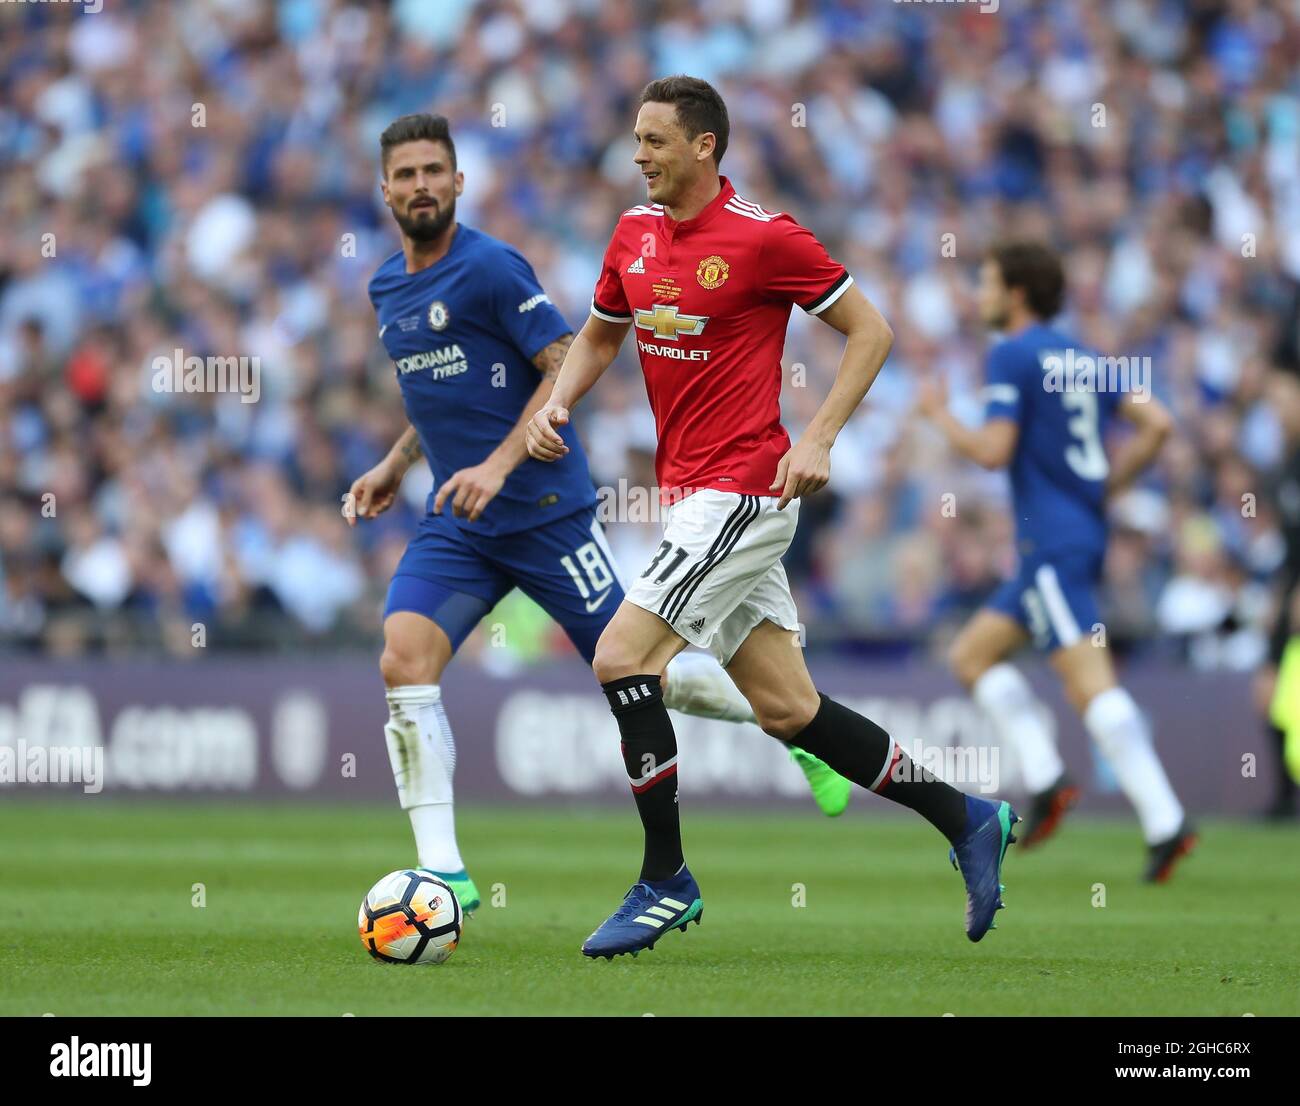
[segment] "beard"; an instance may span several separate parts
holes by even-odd
[[[1005,330],[1008,320],[1009,313],[1003,305],[999,307],[985,311],[983,315],[983,323],[989,330],[1000,331]]]
[[[433,209],[433,215],[426,214],[430,209],[419,209],[413,214],[409,211],[404,215],[394,212],[394,217],[404,235],[414,241],[425,242],[435,240],[443,234],[455,219],[455,198],[453,197],[445,209],[440,205]]]

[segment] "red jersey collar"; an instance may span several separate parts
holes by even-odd
[[[736,193],[727,176],[720,176],[720,192],[695,216],[687,220],[675,221],[665,211],[663,216],[665,228],[670,236],[685,230],[689,230],[708,222]]]

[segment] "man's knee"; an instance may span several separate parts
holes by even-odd
[[[387,687],[395,687],[437,683],[436,665],[433,656],[407,647],[402,644],[389,641],[385,645],[380,661],[381,674]]]
[[[820,708],[820,698],[815,696],[811,698],[804,696],[779,700],[756,696],[757,701],[751,701],[758,724],[766,734],[784,742],[790,742],[810,724]]]
[[[399,612],[386,619],[384,627],[384,647],[380,660],[381,674],[387,687],[437,684],[453,652],[450,640],[442,627],[422,616],[406,612]]]
[[[1075,712],[1082,716],[1086,713],[1089,705],[1092,701],[1115,685],[1112,681],[1107,681],[1095,678],[1068,679],[1062,680],[1062,690],[1067,701]]]
[[[1104,646],[1095,645],[1087,638],[1075,644],[1057,649],[1049,659],[1061,682],[1066,699],[1075,710],[1082,714],[1097,696],[1118,685],[1114,670]]]
[[[607,632],[601,636],[597,644],[592,663],[593,671],[598,681],[602,684],[631,676],[648,674],[649,670],[646,666],[649,662],[620,635]]]
[[[391,624],[386,627],[384,649],[380,659],[380,670],[387,687],[436,684],[451,653],[450,644],[439,628],[407,624],[395,625]]]

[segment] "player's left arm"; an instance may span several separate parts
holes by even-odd
[[[873,384],[892,347],[894,335],[891,327],[878,310],[855,285],[850,285],[818,317],[845,336],[847,340],[831,390],[800,438],[782,458],[770,490],[781,492],[777,510],[782,510],[793,499],[816,492],[828,483],[830,474],[830,451],[839,433]]]
[[[542,376],[508,434],[482,463],[454,473],[435,495],[435,514],[450,497],[454,515],[476,521],[513,471],[528,457],[525,433],[532,416],[549,399],[558,371],[574,338],[570,327],[545,293],[531,265],[519,251],[507,246],[498,250],[484,307],[489,317],[522,357],[529,359]]]
[[[566,354],[575,337],[569,332],[550,342],[530,359],[541,374],[541,379],[511,430],[489,457],[478,465],[458,471],[440,487],[435,498],[434,512],[439,514],[445,501],[451,496],[454,515],[475,521],[501,488],[509,474],[529,456],[526,444],[526,429],[533,416],[549,399]]]
[[[1122,397],[1116,410],[1117,414],[1134,424],[1136,430],[1116,453],[1111,463],[1106,485],[1107,495],[1114,495],[1128,486],[1153,462],[1174,430],[1173,418],[1167,408],[1152,396],[1142,398],[1127,392]]]
[[[526,445],[526,429],[534,414],[543,407],[550,398],[561,367],[568,351],[574,340],[574,333],[568,332],[548,344],[530,359],[541,375],[541,380],[525,405],[519,418],[509,434],[493,453],[501,466],[507,466],[507,474],[529,457]]]

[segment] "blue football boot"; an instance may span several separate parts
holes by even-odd
[[[966,934],[972,942],[978,942],[992,927],[996,912],[1004,907],[1000,894],[1004,888],[1000,881],[1000,870],[1008,845],[1017,841],[1010,828],[1020,820],[1008,802],[993,802],[967,795],[965,799],[967,815],[966,831],[950,850],[949,856],[954,868],[959,870],[964,878],[967,894],[965,921]]]
[[[630,889],[620,907],[583,944],[582,953],[591,958],[604,957],[608,959],[629,952],[635,957],[639,951],[652,947],[667,930],[678,929],[684,931],[693,919],[698,925],[702,917],[703,907],[699,886],[684,864],[678,873],[666,880],[653,882],[640,881]]]

